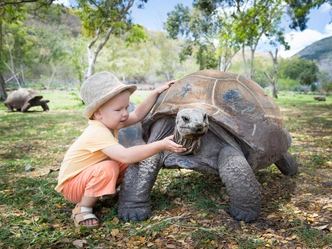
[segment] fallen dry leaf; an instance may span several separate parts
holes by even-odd
[[[75,240],[74,242],[73,240],[73,245],[77,248],[82,248],[85,246],[83,245],[87,243],[87,241],[85,240]]]

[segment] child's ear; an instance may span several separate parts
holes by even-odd
[[[99,109],[99,108],[94,112],[93,117],[93,119],[98,120],[102,119],[101,118],[101,113]]]

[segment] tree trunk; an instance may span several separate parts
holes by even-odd
[[[254,58],[255,50],[253,49],[251,49],[251,55],[250,70],[250,79],[252,79],[253,81],[254,77]]]
[[[50,90],[50,88],[54,75],[56,72],[55,66],[54,68],[51,64],[52,69],[52,73],[50,79],[49,77],[48,83],[47,90]]]
[[[0,100],[6,100],[7,97],[6,88],[5,80],[4,80],[2,72],[0,71]],[[2,21],[0,17],[0,62],[2,65]],[[1,70],[1,64],[0,66],[0,70]]]
[[[278,98],[277,94],[277,90],[278,74],[278,50],[276,47],[275,53],[274,57],[272,53],[270,50],[270,55],[271,55],[273,62],[274,72],[273,91],[273,96],[274,98]]]
[[[1,71],[0,73],[0,100],[2,100],[3,101],[7,99],[6,86],[2,73]]]
[[[244,75],[247,77],[248,76],[247,71],[246,62],[245,51],[245,47],[243,44],[242,51],[243,63],[244,71]]]
[[[264,72],[266,76],[269,80],[272,86],[272,97],[274,98],[278,98],[277,94],[277,90],[278,74],[278,58],[277,53],[278,55],[278,49],[276,48],[275,54],[274,57],[271,51],[269,53],[271,56],[273,62],[274,74],[272,77],[269,76],[267,72],[264,71]]]
[[[93,75],[95,71],[94,69],[95,61],[96,57],[89,57],[88,60],[88,70],[85,76],[85,80],[86,79]]]

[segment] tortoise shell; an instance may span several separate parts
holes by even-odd
[[[4,103],[5,104],[9,104],[13,106],[13,108],[18,109],[20,109],[28,102],[38,101],[42,99],[43,97],[34,90],[30,88],[19,88],[19,89],[14,91],[9,95]]]
[[[291,143],[291,138],[285,126],[279,107],[269,95],[255,82],[240,75],[213,70],[204,70],[190,74],[175,82],[173,86],[159,96],[153,109],[150,117],[143,127],[145,136],[150,136],[149,130],[155,121],[166,115],[176,116],[179,110],[186,108],[202,108],[209,116],[210,122],[219,125],[238,140],[241,146],[246,146],[246,153],[253,154],[259,152],[260,156],[255,156],[255,161],[267,156],[272,157],[267,160],[273,163],[288,149]],[[213,131],[218,134],[218,128]],[[251,163],[265,164],[266,163],[252,162]]]

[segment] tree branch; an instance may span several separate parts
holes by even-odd
[[[47,5],[51,4],[56,0],[46,0],[42,1],[38,0],[19,0],[17,1],[1,1],[0,3],[0,7],[2,7],[12,5],[21,5],[29,3],[35,3],[39,2],[44,4]]]

